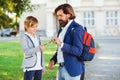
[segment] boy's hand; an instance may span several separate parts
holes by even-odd
[[[40,45],[40,50],[43,51],[44,49],[44,45]]]

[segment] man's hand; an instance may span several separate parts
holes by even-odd
[[[50,70],[53,70],[54,68],[54,61],[52,60],[50,61],[48,66]]]
[[[46,72],[45,70],[42,70],[42,71],[43,76]]]
[[[51,41],[59,46],[61,46],[62,43],[58,38],[54,37],[51,39]]]

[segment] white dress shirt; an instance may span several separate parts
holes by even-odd
[[[62,43],[62,45],[58,47],[57,60],[58,63],[63,63],[64,61],[63,57],[63,53],[61,49],[62,48],[64,44],[63,41],[67,30],[69,26],[73,20],[70,20],[66,26],[62,28],[62,30],[59,35],[58,38]]]

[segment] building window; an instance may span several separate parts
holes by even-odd
[[[118,12],[116,11],[107,11],[106,14],[106,25],[110,26],[114,26],[118,25],[118,21],[117,16],[118,18]]]
[[[93,11],[88,11],[83,13],[84,17],[84,25],[87,26],[91,26],[95,25],[94,16],[95,16]]]

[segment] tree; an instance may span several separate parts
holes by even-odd
[[[7,20],[7,23],[11,24],[9,23],[12,23],[8,21],[12,21],[9,16],[8,14],[11,13],[16,13],[16,19],[15,23],[17,27],[17,29],[19,29],[18,22],[18,20],[21,14],[26,11],[32,11],[32,10],[34,7],[30,4],[30,0],[1,0],[0,3],[0,27],[9,27],[5,25]]]
[[[19,27],[18,25],[18,21],[17,20],[23,12],[28,11],[32,11],[33,7],[34,6],[30,5],[30,1],[28,0],[12,0],[12,1],[14,4],[13,8],[14,6],[14,10],[13,10],[15,14],[16,12],[16,26]],[[18,27],[18,29],[19,29],[19,28]]]
[[[6,22],[9,22],[9,18],[10,19],[6,14],[5,12],[7,11],[5,10],[9,8],[5,6],[7,6],[7,2],[6,4],[4,0],[1,0],[0,5],[0,28],[5,27],[7,27]]]

